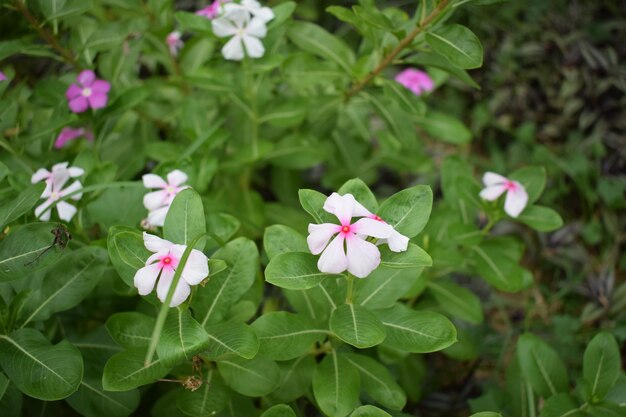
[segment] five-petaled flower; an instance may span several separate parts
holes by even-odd
[[[186,174],[179,170],[174,170],[167,174],[167,181],[155,174],[147,174],[142,177],[143,183],[146,188],[155,189],[159,190],[150,192],[143,197],[143,204],[149,212],[147,223],[153,226],[163,226],[167,213],[172,202],[177,193],[190,186],[184,185],[188,178]]]
[[[485,187],[480,193],[480,197],[489,201],[493,201],[499,198],[503,193],[507,193],[504,206],[504,211],[510,216],[515,218],[519,216],[526,206],[528,202],[528,195],[523,185],[518,182],[492,172],[486,172],[483,177],[483,182]]]
[[[146,266],[138,270],[134,277],[134,284],[140,295],[149,295],[157,284],[157,297],[161,302],[165,302],[175,274],[187,246],[176,244],[144,232],[143,237],[145,247],[154,254],[146,260]],[[180,277],[169,306],[174,307],[179,305],[187,299],[191,290],[190,286],[196,285],[203,281],[209,274],[208,259],[200,250],[192,249]]]
[[[376,245],[366,240],[366,236],[382,239],[389,239],[394,231],[393,226],[366,216],[372,214],[354,199],[352,194],[341,195],[334,193],[326,199],[323,209],[339,218],[340,225],[330,223],[316,224],[309,224],[307,241],[309,248],[314,255],[321,254],[318,263],[318,267],[321,272],[332,273],[339,273],[346,270],[358,278],[363,278],[370,274],[380,263],[380,253]],[[352,217],[363,217],[353,223]]]
[[[55,141],[54,146],[57,149],[64,147],[66,143],[80,137],[85,137],[89,141],[93,141],[94,137],[91,131],[84,128],[78,128],[64,127],[58,136]]]
[[[418,96],[426,92],[432,91],[434,87],[433,81],[427,73],[423,71],[412,68],[407,68],[396,75],[395,80]]]
[[[108,99],[107,95],[110,88],[110,83],[104,80],[97,79],[94,72],[90,70],[84,70],[78,75],[77,80],[78,84],[71,84],[66,92],[66,96],[70,109],[77,114],[85,111],[90,107],[95,110],[106,106]]]
[[[246,54],[250,57],[255,58],[259,58],[263,56],[265,51],[264,47],[260,39],[264,38],[267,32],[266,23],[261,17],[251,17],[250,13],[244,9],[237,8],[220,16],[212,21],[212,28],[215,35],[219,37],[232,37],[223,47],[221,51],[225,59],[230,60],[242,60]]]
[[[79,180],[75,181],[65,189],[62,188],[70,178],[75,178],[84,174],[84,169],[77,167],[69,167],[67,162],[54,164],[51,171],[41,168],[34,173],[31,178],[31,183],[35,184],[42,181],[46,181],[46,187],[41,197],[47,201],[35,208],[35,214],[38,219],[48,221],[51,216],[51,207],[55,202],[60,219],[64,220],[69,222],[75,214],[77,210],[74,206],[65,201],[58,201],[62,198],[73,193],[69,198],[77,201],[82,197],[82,193],[73,194],[83,188]]]
[[[184,46],[184,42],[181,39],[182,34],[178,31],[173,31],[167,35],[166,39],[166,43],[172,56],[177,56],[179,50]]]

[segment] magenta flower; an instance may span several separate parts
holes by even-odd
[[[205,17],[208,19],[214,19],[219,15],[220,11],[220,6],[224,3],[230,2],[232,0],[214,0],[210,5],[200,10],[199,10],[194,14]]]
[[[93,141],[94,139],[92,132],[84,128],[78,128],[64,127],[58,136],[55,141],[54,146],[57,149],[64,147],[66,143],[80,137],[85,137],[89,141]]]
[[[4,81],[8,79],[7,78],[5,74],[1,71],[0,72],[0,81]]]
[[[107,93],[110,89],[110,83],[104,80],[97,79],[94,72],[90,70],[84,70],[78,75],[77,80],[78,84],[71,84],[66,92],[66,96],[70,109],[75,113],[80,113],[85,111],[90,107],[95,110],[106,106],[108,99]]]
[[[407,68],[396,75],[395,80],[418,96],[426,92],[432,91],[434,87],[433,81],[427,73],[413,68]]]

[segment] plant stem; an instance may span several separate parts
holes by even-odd
[[[448,0],[442,0],[429,15],[422,19],[416,28],[405,37],[398,44],[383,60],[378,66],[363,79],[352,86],[345,95],[346,102],[348,100],[359,92],[370,82],[382,72],[386,67],[390,65],[393,61],[414,39],[418,35],[434,20],[439,16],[448,3]]]
[[[347,289],[346,304],[351,304],[353,300],[353,295],[354,277],[352,274],[348,273],[347,279],[347,283],[348,287]]]

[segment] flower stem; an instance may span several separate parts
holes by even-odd
[[[346,299],[346,304],[352,304],[353,298],[354,277],[352,274],[348,273],[347,278],[347,286],[348,284]]]
[[[448,0],[442,0],[429,15],[420,20],[420,22],[417,27],[403,38],[398,44],[383,60],[379,65],[364,78],[360,81],[356,83],[349,89],[345,95],[345,100],[347,101],[359,92],[369,83],[383,71],[386,67],[390,65],[393,61],[414,39],[418,35],[440,15],[448,3]]]

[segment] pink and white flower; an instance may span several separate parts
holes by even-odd
[[[51,214],[51,207],[56,201],[56,207],[58,212],[59,218],[69,222],[75,214],[77,210],[74,206],[65,201],[58,201],[62,198],[81,189],[82,185],[79,181],[75,181],[65,189],[62,188],[70,178],[78,177],[84,174],[84,169],[77,167],[68,167],[67,161],[53,166],[51,171],[41,168],[34,173],[31,178],[31,183],[35,184],[42,181],[46,181],[46,187],[40,197],[45,199],[44,203],[35,208],[35,214],[38,219],[45,221],[50,220]],[[77,193],[68,198],[77,201],[82,197],[82,193]]]
[[[134,284],[140,295],[147,295],[151,293],[156,283],[158,300],[165,302],[175,274],[187,246],[173,243],[150,234],[143,232],[144,246],[153,254],[146,260],[146,266],[138,270],[134,277]],[[169,306],[174,307],[179,305],[187,299],[191,291],[190,287],[199,284],[209,275],[208,258],[200,250],[192,249],[185,265]]]
[[[8,79],[7,78],[5,74],[1,71],[0,72],[0,81],[4,81]]]
[[[80,137],[85,137],[89,141],[93,141],[94,139],[92,132],[90,130],[83,128],[78,128],[64,127],[58,136],[55,141],[54,146],[57,149],[64,147],[66,143]]]
[[[78,75],[77,80],[78,84],[71,84],[66,92],[66,96],[70,109],[75,113],[80,113],[85,111],[90,107],[95,110],[106,106],[108,99],[108,92],[110,89],[110,83],[104,80],[97,79],[94,72],[90,70],[84,70]]]
[[[412,68],[407,68],[396,75],[395,80],[418,96],[426,92],[429,92],[433,90],[434,86],[433,80],[431,78],[426,72]]]
[[[224,58],[228,60],[242,60],[246,54],[250,57],[255,58],[259,58],[263,56],[265,51],[263,44],[260,40],[266,36],[267,32],[265,21],[260,17],[251,17],[247,11],[242,9],[236,9],[217,18],[212,21],[212,28],[215,35],[219,37],[232,37],[223,47],[221,51]]]
[[[221,9],[222,4],[229,2],[233,0],[214,0],[210,5],[200,10],[196,11],[196,15],[202,16],[207,18],[211,20],[217,17],[220,13],[222,8]]]
[[[226,14],[230,13],[237,10],[241,10],[247,12],[250,16],[259,18],[266,23],[270,21],[275,17],[274,13],[271,8],[267,7],[263,7],[257,0],[243,0],[239,3],[229,3],[224,5],[224,10]]]
[[[172,56],[177,56],[178,52],[184,46],[184,42],[181,40],[182,34],[178,31],[173,31],[167,35],[166,39],[166,43]]]
[[[359,278],[363,278],[369,275],[380,263],[380,253],[376,245],[364,239],[368,237],[388,239],[394,230],[389,224],[365,217],[369,212],[349,194],[341,195],[333,193],[326,201],[323,207],[325,211],[335,215],[339,220],[340,224],[325,223],[321,224],[309,224],[307,241],[309,248],[314,255],[321,254],[317,264],[320,271],[327,273],[340,273],[346,270]],[[364,217],[353,223],[352,217]]]
[[[480,193],[480,197],[486,200],[491,201],[497,200],[502,194],[506,192],[506,197],[504,207],[504,211],[510,216],[514,218],[518,217],[527,205],[528,201],[528,195],[523,185],[518,182],[492,172],[486,172],[483,177],[483,182],[485,187]]]
[[[155,174],[147,174],[142,177],[143,183],[146,188],[153,189],[159,189],[145,195],[143,199],[143,204],[149,212],[147,223],[153,226],[163,226],[169,208],[175,197],[178,193],[184,189],[189,188],[185,183],[188,178],[186,174],[179,170],[175,170],[167,174],[167,181]]]

